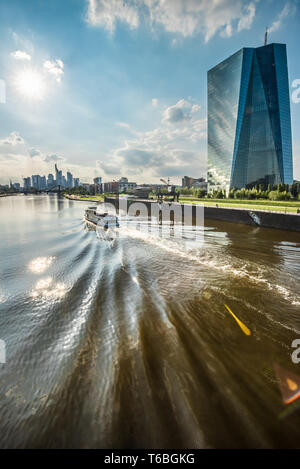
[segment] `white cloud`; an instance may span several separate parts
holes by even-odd
[[[29,61],[31,60],[31,56],[27,53],[24,51],[18,50],[16,51],[11,53],[11,55],[14,59],[19,60],[25,60]]]
[[[130,28],[137,28],[140,23],[139,18],[141,17],[153,27],[158,26],[162,27],[167,31],[171,33],[178,33],[185,37],[201,34],[204,36],[206,42],[213,36],[218,33],[225,37],[229,37],[236,31],[241,31],[251,27],[255,14],[256,7],[254,0],[246,4],[243,0],[88,0],[88,13],[87,18],[90,24],[101,26],[112,32],[114,31],[118,21],[128,24]]]
[[[240,31],[244,29],[250,29],[255,16],[256,8],[254,3],[249,3],[249,4],[245,6],[243,15],[241,17],[238,23],[238,31]]]
[[[226,25],[224,29],[220,32],[220,35],[223,37],[231,37],[233,32],[233,29],[231,24],[230,23]]]
[[[181,99],[176,104],[165,109],[163,113],[163,120],[164,122],[173,123],[177,123],[181,121],[187,120],[191,118],[191,114],[196,112],[200,109],[200,105],[193,105],[188,101]]]
[[[57,82],[60,82],[62,77],[64,73],[64,64],[61,59],[57,59],[53,61],[48,60],[44,62],[44,68],[51,74],[55,76]]]
[[[274,21],[269,29],[269,33],[271,33],[279,29],[282,23],[282,22],[287,16],[295,13],[296,9],[295,5],[293,5],[290,3],[286,3],[284,7],[279,14],[277,20]]]
[[[39,156],[41,155],[40,150],[33,148],[29,148],[28,152],[31,157]]]
[[[300,180],[300,142],[296,141],[293,145],[293,163],[294,175],[294,179],[299,180]]]
[[[0,146],[13,146],[20,145],[24,144],[24,139],[20,136],[18,132],[14,131],[12,132],[11,132],[9,136],[5,138],[0,140]]]
[[[70,170],[75,177],[79,177],[83,180],[91,182],[93,178],[100,175],[98,166],[87,166],[76,164],[70,164],[66,158],[52,153],[46,154],[33,146],[28,146],[26,141],[22,138],[18,132],[14,131],[7,137],[0,139],[0,184],[7,184],[10,179],[14,182],[18,182],[23,183],[22,177],[30,176],[33,174],[48,175],[49,172],[54,174],[54,166],[55,162],[59,161],[59,168],[62,169],[64,174]]]
[[[62,161],[64,160],[64,158],[55,154],[53,154],[45,156],[44,161],[47,163]]]
[[[152,98],[152,106],[155,107],[158,105],[158,99],[156,98]]]
[[[130,125],[126,123],[122,122],[117,122],[116,125],[117,125],[124,128],[129,129],[130,129]]]
[[[15,44],[16,48],[16,50],[22,51],[26,51],[28,55],[32,56],[34,52],[34,48],[33,43],[29,40],[27,35],[25,36],[21,35],[18,33],[14,31],[12,31],[12,38]]]
[[[89,0],[88,11],[88,21],[93,25],[97,25],[102,26],[107,29],[111,32],[113,32],[115,28],[116,20],[128,24],[130,28],[137,28],[139,21],[139,16],[134,5],[133,7],[131,4],[136,2],[129,2],[125,0]]]
[[[206,175],[206,152],[204,148],[206,140],[206,119],[199,119],[196,114],[200,108],[197,104],[193,104],[187,100],[181,99],[175,105],[169,106],[162,111],[162,120],[161,125],[149,131],[138,131],[130,127],[133,137],[125,140],[122,146],[112,151],[109,155],[109,160],[104,162],[98,161],[98,165],[100,172],[105,174],[108,179],[117,179],[122,174],[132,175],[139,182],[158,182],[160,177],[170,176],[178,181],[183,174]]]
[[[200,105],[196,104],[194,104],[193,106],[192,104],[191,112],[194,113],[198,112],[200,109],[201,108]]]
[[[59,167],[65,174],[68,169],[83,181],[91,181],[93,177],[101,175],[105,180],[117,179],[123,174],[138,182],[159,182],[159,178],[170,176],[173,182],[180,181],[181,176],[188,173],[192,176],[205,175],[206,171],[206,119],[199,118],[199,106],[190,99],[180,99],[175,105],[167,106],[162,110],[162,122],[153,129],[146,131],[140,131],[126,123],[119,121],[118,125],[130,131],[129,135],[120,146],[114,149],[103,158],[103,162],[98,160],[95,166],[86,166],[79,164],[70,164],[65,157],[47,150],[40,150],[33,144],[29,145],[16,130],[4,138],[0,139],[0,183],[6,183],[11,179],[15,182],[22,182],[21,177],[36,174],[46,175],[50,172],[54,174],[54,163],[59,161]],[[176,107],[189,117],[171,122],[164,120],[163,116],[171,116],[166,111]]]

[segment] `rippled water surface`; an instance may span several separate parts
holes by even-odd
[[[274,362],[300,376],[300,366],[291,362],[291,342],[300,336],[300,234],[206,220],[204,243],[188,243],[179,239],[166,239],[141,228],[125,230],[121,237],[111,242],[101,241],[83,222],[83,213],[88,204],[43,195],[0,198],[0,338],[6,342],[6,364],[0,364],[0,447],[100,447],[104,448],[169,447],[189,448],[300,447],[300,401],[287,406],[283,404],[273,368]],[[246,337],[225,307],[225,302],[251,330],[251,337]]]

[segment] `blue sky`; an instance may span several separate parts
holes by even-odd
[[[158,182],[161,177],[170,177],[176,184],[184,174],[198,177],[206,174],[206,71],[242,47],[256,47],[263,44],[265,26],[270,27],[269,42],[283,42],[287,44],[291,96],[293,80],[300,79],[299,42],[300,1],[256,0],[127,0],[1,0],[0,5],[0,79],[6,83],[6,102],[0,104],[0,183],[6,183],[11,179],[21,182],[21,176],[53,173],[55,161],[65,171],[70,170],[85,183],[97,175],[108,181],[123,176],[138,182]],[[300,180],[300,104],[291,100],[294,166],[294,177]]]

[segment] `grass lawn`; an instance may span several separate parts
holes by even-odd
[[[221,199],[200,199],[192,197],[180,197],[180,202],[185,203],[202,203],[208,206],[215,206],[217,203],[219,207],[241,208],[246,209],[252,209],[272,211],[276,211],[296,213],[298,208],[300,210],[300,201],[281,201],[259,200],[250,200],[228,199],[225,200]]]
[[[297,213],[297,209],[300,209],[300,201],[281,201],[259,200],[222,199],[210,199],[204,198],[200,199],[195,197],[181,196],[179,200],[180,203],[199,203],[203,204],[207,206],[215,206],[217,203],[219,207],[224,207],[235,208],[259,210],[276,211],[293,213]],[[77,196],[77,200],[96,201],[104,201],[104,194],[80,196]]]
[[[77,195],[73,200],[77,200],[98,201],[104,201],[104,196],[103,194],[100,194],[96,195],[80,195],[82,196]],[[69,199],[72,200],[72,199],[73,198]],[[67,198],[69,198],[68,196]]]

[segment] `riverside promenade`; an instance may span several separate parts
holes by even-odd
[[[255,226],[300,232],[300,214],[278,212],[254,209],[221,207],[205,206],[204,204],[204,218],[209,219],[225,221],[236,223],[240,223]],[[151,204],[157,204],[157,201],[145,199],[134,199],[128,198],[127,201],[128,207],[133,205],[142,203],[148,208],[149,217],[151,213]],[[196,216],[196,209],[198,204],[187,204],[164,202],[164,205],[171,206],[169,205],[180,206],[182,211],[182,215],[184,215],[184,207],[192,206],[192,214],[194,219]],[[113,205],[117,210],[119,207],[119,199],[116,197],[105,197],[104,201]],[[138,205],[135,210],[139,210]]]

